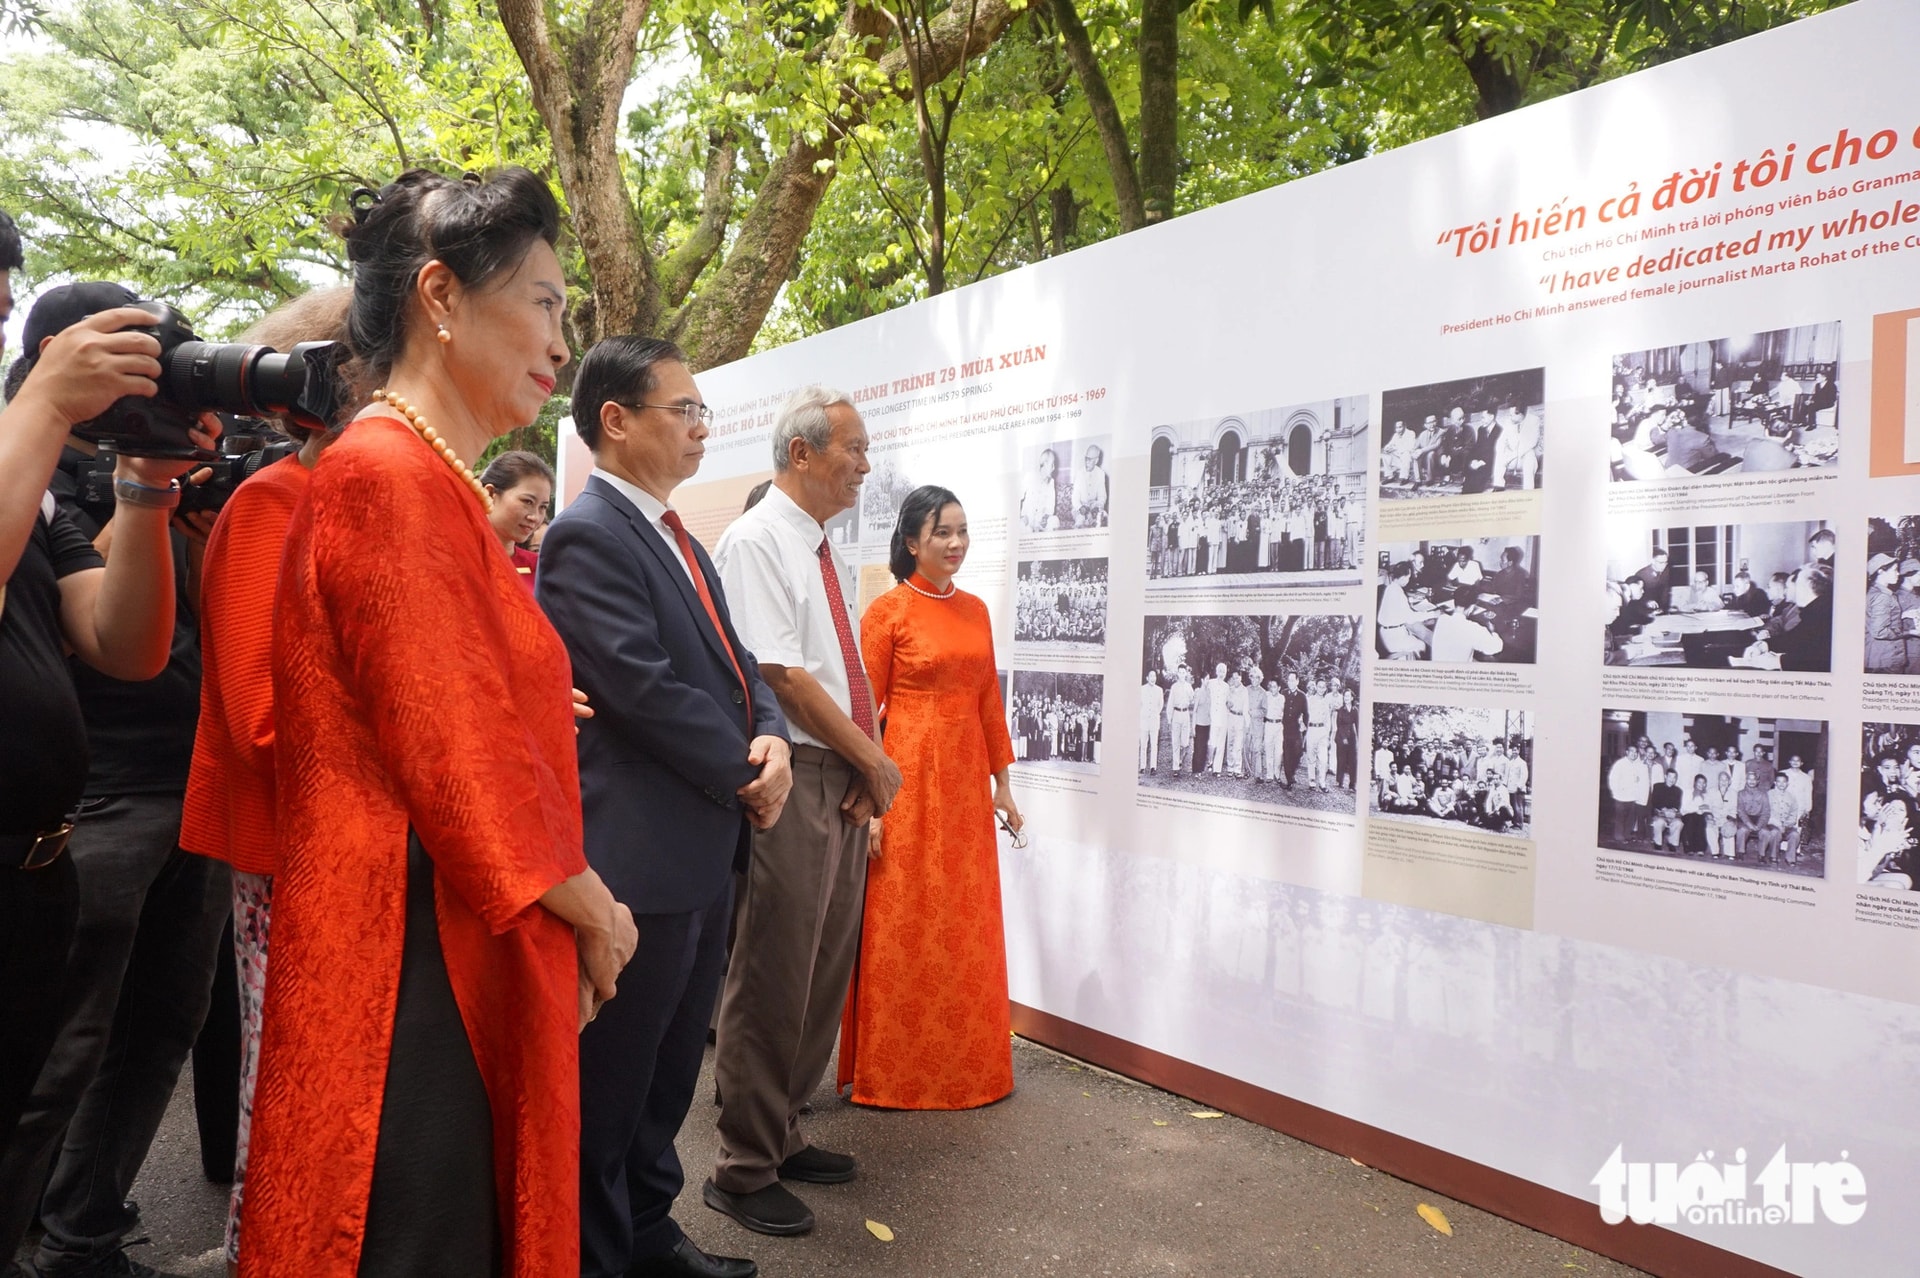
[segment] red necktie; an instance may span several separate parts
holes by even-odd
[[[817,550],[827,597],[832,612],[849,684],[852,720],[861,731],[871,737],[874,731],[874,718],[871,691],[860,656],[854,644],[850,614],[845,604],[838,573],[828,541],[824,537]]]
[[[750,727],[753,722],[750,688],[720,620],[717,609],[703,574],[691,540],[677,511],[667,509],[661,519],[673,532],[697,593],[716,632],[740,683],[745,701],[747,721]]]

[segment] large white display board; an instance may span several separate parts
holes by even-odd
[[[960,584],[989,602],[1024,761],[1015,767],[1034,845],[1002,857],[1015,1000],[1593,1202],[1607,1198],[1609,1161],[1748,1166],[1741,1211],[1783,1194],[1785,1223],[1674,1221],[1670,1227],[1796,1273],[1851,1278],[1915,1273],[1903,1199],[1919,1178],[1920,892],[1905,890],[1908,747],[1920,734],[1920,578],[1896,580],[1920,548],[1920,341],[1920,98],[1913,90],[1920,7],[1869,0],[1820,18],[1223,206],[701,375],[718,420],[700,481],[678,497],[710,542],[767,467],[767,425],[787,392],[816,380],[855,392],[875,444],[865,500],[830,530],[863,565],[862,600],[892,584],[881,567],[897,501],[916,483],[942,482],[964,499],[976,540]],[[1792,1211],[1791,1173],[1763,1171],[1783,1145],[1811,1206]],[[1655,791],[1667,766],[1701,801]],[[1870,557],[1885,550],[1894,580],[1868,583]]]

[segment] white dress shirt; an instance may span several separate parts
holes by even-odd
[[[1503,640],[1494,631],[1470,618],[1463,612],[1442,612],[1436,617],[1431,646],[1431,659],[1437,662],[1472,662],[1477,654],[1495,655],[1503,651]]]
[[[696,566],[688,562],[681,550],[675,532],[664,522],[664,515],[671,507],[640,487],[603,469],[596,469],[595,474],[634,504],[659,534],[663,537],[673,554],[674,559],[688,575],[690,581],[698,582]]]
[[[720,539],[713,553],[740,638],[759,662],[804,670],[822,686],[842,713],[852,716],[852,699],[846,666],[819,561],[819,547],[826,538],[824,528],[775,484],[758,504],[735,520]],[[828,549],[839,581],[856,656],[859,651],[858,621],[853,611],[855,595],[853,574],[835,546]],[[825,744],[789,720],[793,741],[825,748]]]

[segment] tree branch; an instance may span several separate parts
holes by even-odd
[[[708,158],[704,176],[700,218],[686,239],[666,259],[659,271],[662,300],[666,307],[677,307],[684,300],[694,283],[721,247],[734,204],[733,183],[738,147],[732,129],[715,129],[710,133]]]
[[[595,339],[608,333],[653,331],[663,310],[652,258],[626,185],[617,146],[621,99],[632,74],[640,29],[650,9],[650,0],[593,0],[576,35],[553,29],[543,0],[499,0],[501,21],[527,72],[534,104],[549,132],[573,224],[593,284],[592,328],[586,335]]]
[[[1147,223],[1133,154],[1122,116],[1090,43],[1090,38],[1072,0],[1051,0],[1051,6],[1062,35],[1070,64],[1084,94],[1101,141],[1116,200],[1121,234],[1139,229]]]

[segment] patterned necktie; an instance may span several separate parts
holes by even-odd
[[[716,606],[693,548],[692,542],[677,511],[667,509],[661,519],[672,530],[698,595],[727,655],[742,689],[749,727],[754,722],[751,702],[751,691],[719,617]]]
[[[818,556],[827,597],[831,609],[849,684],[852,720],[861,731],[871,737],[874,731],[874,717],[871,691],[860,656],[854,644],[850,614],[845,604],[838,573],[828,541],[824,537],[818,548]]]

